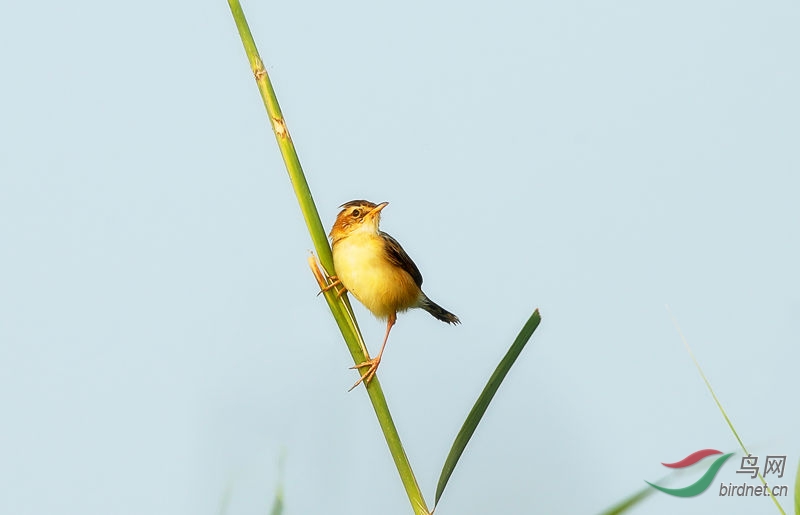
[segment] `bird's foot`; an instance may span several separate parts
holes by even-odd
[[[341,285],[342,289],[336,289],[337,297],[341,297],[347,290],[344,287],[339,279],[334,275],[330,275],[326,269],[325,273],[320,269],[320,265],[313,253],[310,253],[308,257],[308,262],[311,270],[321,290],[316,294],[318,295],[331,289]]]
[[[380,355],[376,357],[365,361],[349,368],[351,369],[360,369],[363,367],[369,367],[366,372],[361,375],[360,379],[347,391],[351,391],[355,388],[362,382],[366,385],[368,385],[374,376],[376,372],[381,360],[381,356]]]
[[[321,294],[330,290],[335,289],[337,297],[341,297],[347,290],[340,281],[337,276],[327,276],[327,280],[331,282],[325,286],[322,286],[320,291],[317,295]],[[341,286],[341,288],[336,288],[337,286]]]

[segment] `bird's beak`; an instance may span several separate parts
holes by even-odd
[[[372,208],[372,210],[367,215],[368,217],[376,219],[381,216],[381,209],[382,209],[389,205],[389,203],[387,202],[383,202]]]
[[[388,204],[388,202],[383,202],[375,207],[372,211],[368,212],[370,217],[375,217],[379,216],[380,211],[385,208]]]
[[[371,220],[376,220],[380,218],[381,214],[381,210],[390,204],[388,202],[384,202],[372,208],[372,210],[363,218],[368,218]]]

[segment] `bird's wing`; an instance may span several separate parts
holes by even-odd
[[[421,273],[415,264],[402,247],[395,239],[385,232],[380,232],[380,236],[386,241],[385,247],[388,260],[393,264],[405,270],[414,280],[418,287],[421,287],[423,280]]]

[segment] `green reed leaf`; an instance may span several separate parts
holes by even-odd
[[[519,334],[495,370],[478,398],[456,437],[442,469],[437,486],[434,505],[437,504],[463,452],[502,382],[534,332],[541,320],[538,309],[536,309],[521,330]]]

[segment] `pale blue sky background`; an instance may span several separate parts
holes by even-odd
[[[543,324],[511,372],[452,478],[436,515],[503,513],[597,513],[665,472],[660,462],[677,460],[700,448],[736,449],[736,444],[688,357],[664,307],[669,304],[742,436],[756,455],[789,454],[784,484],[793,483],[800,450],[798,311],[800,307],[798,208],[800,153],[800,6],[795,2],[409,2],[389,4],[370,2],[244,2],[245,11],[270,72],[325,224],[330,226],[341,203],[356,198],[390,202],[382,227],[401,241],[424,273],[427,294],[460,316],[463,326],[449,327],[418,311],[400,317],[379,374],[417,476],[431,503],[442,462],[461,423],[493,368],[535,306],[542,310]],[[0,10],[0,407],[0,512],[19,514],[215,514],[227,485],[233,489],[228,514],[266,514],[278,482],[282,448],[287,514],[410,513],[409,506],[363,389],[346,393],[357,375],[305,262],[311,247],[226,2],[10,2]],[[653,495],[636,513],[778,513],[767,499],[719,498],[713,489],[695,500]],[[358,305],[360,325],[374,350],[384,327]],[[720,471],[718,481],[743,483],[733,460]]]

